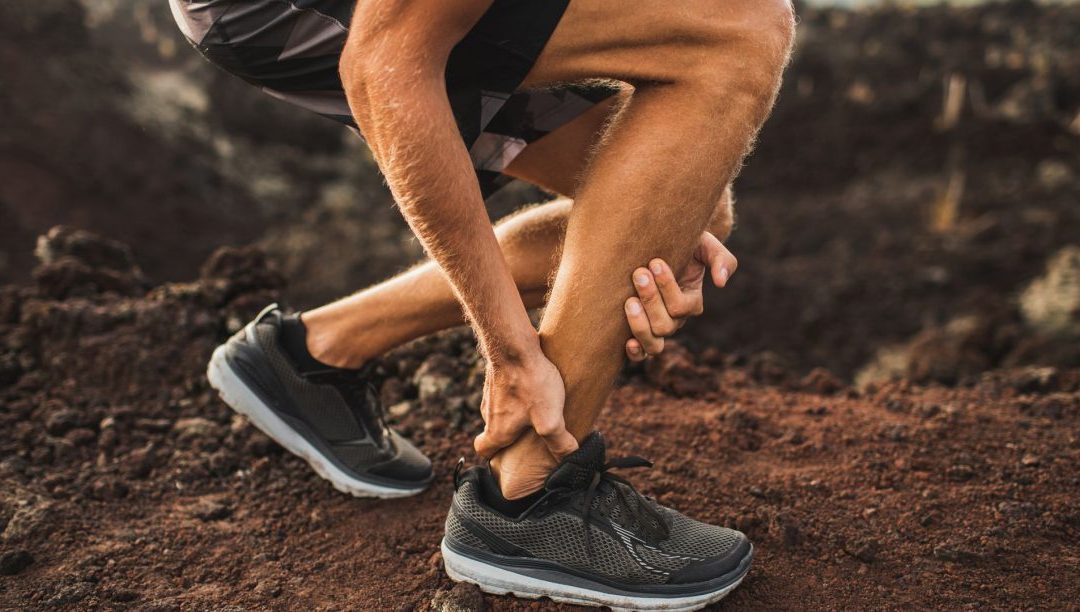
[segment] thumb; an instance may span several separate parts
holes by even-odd
[[[549,451],[557,460],[561,460],[578,449],[579,445],[577,440],[565,427],[561,427],[557,430],[541,434],[543,440]]]

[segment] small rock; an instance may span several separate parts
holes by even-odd
[[[167,431],[174,425],[170,420],[166,419],[139,418],[135,420],[134,424],[135,428],[154,433],[162,433]]]
[[[846,386],[828,370],[824,368],[819,367],[812,370],[800,381],[799,386],[804,390],[823,395],[832,395],[843,389]]]
[[[13,575],[18,574],[34,562],[33,556],[28,552],[24,550],[7,551],[0,555],[0,575]]]
[[[646,378],[653,384],[679,397],[695,397],[718,389],[717,379],[713,371],[706,367],[697,365],[692,354],[684,347],[672,341],[668,341],[665,345],[664,351],[645,363]]]
[[[230,450],[226,448],[220,448],[208,456],[208,465],[212,473],[219,476],[224,476],[232,472],[237,467],[237,459],[234,453]]]
[[[453,379],[456,369],[454,362],[448,355],[437,353],[428,357],[420,366],[413,377],[413,381],[417,388],[418,395],[421,401],[440,399],[448,387],[453,383]]]
[[[970,563],[976,561],[982,557],[978,553],[950,545],[946,544],[937,545],[933,550],[933,554],[934,558],[944,561],[954,562],[964,564]]]
[[[997,512],[1004,518],[1013,519],[1035,516],[1038,512],[1038,507],[1030,502],[1010,501],[1003,501],[998,504],[996,508]]]
[[[188,440],[201,438],[206,439],[220,438],[222,431],[222,426],[205,418],[197,417],[178,419],[173,426],[172,429],[177,432],[180,440]]]
[[[70,605],[81,601],[86,598],[92,593],[92,586],[84,582],[76,582],[74,583],[61,585],[45,600],[45,604],[50,607],[62,607],[70,609]]]
[[[956,482],[961,482],[969,480],[976,475],[976,471],[972,466],[963,464],[956,464],[947,469],[946,474],[949,480]]]
[[[110,601],[121,603],[127,603],[135,601],[139,598],[139,593],[128,589],[116,588],[106,590],[105,595]]]
[[[254,588],[255,593],[262,596],[272,598],[276,598],[280,596],[282,592],[282,587],[276,582],[268,580],[262,580]]]
[[[1051,367],[1027,367],[1009,375],[1005,383],[1020,393],[1044,393],[1055,390],[1058,386],[1060,379],[1058,369]]]
[[[220,520],[227,518],[232,515],[232,509],[227,505],[221,501],[208,499],[202,499],[193,505],[189,511],[191,515],[205,522]]]
[[[800,429],[792,427],[785,430],[784,434],[781,436],[780,441],[793,445],[799,445],[805,442],[806,438]]]
[[[873,563],[876,559],[880,546],[876,541],[870,540],[851,542],[850,544],[845,546],[844,550],[853,557],[864,563]]]
[[[116,478],[110,477],[100,477],[93,481],[88,492],[89,496],[100,501],[109,501],[121,499],[127,496],[129,492],[129,488],[126,483]]]
[[[408,414],[412,408],[412,403],[408,401],[402,401],[390,406],[387,410],[387,413],[391,416],[398,418],[402,417]]]
[[[437,591],[431,602],[431,609],[438,612],[482,612],[488,609],[486,602],[479,588],[472,584],[462,582],[456,584],[449,590]]]
[[[784,546],[788,549],[792,549],[798,546],[801,542],[803,538],[800,523],[789,515],[783,513],[778,519],[782,529],[782,537]]]
[[[111,427],[103,430],[97,439],[98,447],[104,451],[110,451],[115,448],[118,440],[118,434],[116,428]]]
[[[885,427],[881,434],[883,438],[890,441],[897,442],[902,442],[906,440],[908,436],[906,427],[901,424],[895,424]]]
[[[1028,467],[1034,467],[1040,465],[1040,458],[1036,455],[1029,453],[1023,456],[1021,460],[1021,465]]]
[[[281,447],[274,441],[267,436],[257,431],[253,431],[250,437],[244,445],[244,453],[259,458],[267,457],[280,451]]]
[[[95,441],[97,434],[91,429],[80,427],[69,431],[64,437],[72,446],[79,447],[88,445]]]
[[[749,357],[748,369],[751,375],[755,380],[768,384],[779,384],[787,380],[789,373],[789,365],[785,359],[778,354],[768,351],[764,351]]]
[[[1080,245],[1071,245],[1062,249],[1048,261],[1045,274],[1034,281],[1026,288],[1020,298],[1020,309],[1026,323],[1032,328],[1048,336],[1057,337],[1080,337]]]
[[[141,479],[147,477],[151,472],[157,463],[158,459],[153,443],[135,450],[131,452],[126,463],[128,476],[132,478]]]
[[[70,408],[60,408],[49,413],[45,421],[46,431],[50,434],[56,436],[61,436],[67,432],[82,425],[82,414],[75,410]],[[50,405],[46,405],[47,410]]]

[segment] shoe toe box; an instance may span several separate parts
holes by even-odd
[[[407,483],[427,483],[433,478],[432,462],[418,449],[410,442],[396,432],[391,431],[391,442],[396,451],[393,458],[369,468],[369,472],[378,476]]]
[[[730,532],[730,537],[734,539],[732,545],[722,553],[693,562],[672,573],[669,579],[670,584],[687,584],[705,582],[713,580],[743,569],[744,563],[752,553],[753,548],[748,538],[740,532],[732,530],[725,530]]]

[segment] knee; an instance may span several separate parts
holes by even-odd
[[[708,21],[705,54],[698,77],[706,92],[710,91],[729,100],[732,94],[745,93],[766,104],[770,104],[777,91],[783,71],[789,60],[795,36],[795,19],[791,0],[726,0],[709,4],[722,5]]]
[[[722,242],[726,241],[730,235],[733,229],[735,220],[734,209],[734,195],[732,186],[729,183],[717,204],[712,218],[709,225],[709,231]]]

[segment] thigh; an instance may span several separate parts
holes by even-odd
[[[595,79],[613,79],[632,84],[669,82],[673,79],[673,67],[697,64],[706,60],[704,54],[715,41],[722,24],[738,21],[756,0],[635,0],[629,3],[611,0],[572,0],[522,86],[533,87]]]
[[[577,183],[584,171],[608,119],[621,103],[625,96],[617,94],[601,102],[539,139],[527,145],[502,172],[506,175],[527,181],[555,193],[572,198],[575,194]]]

